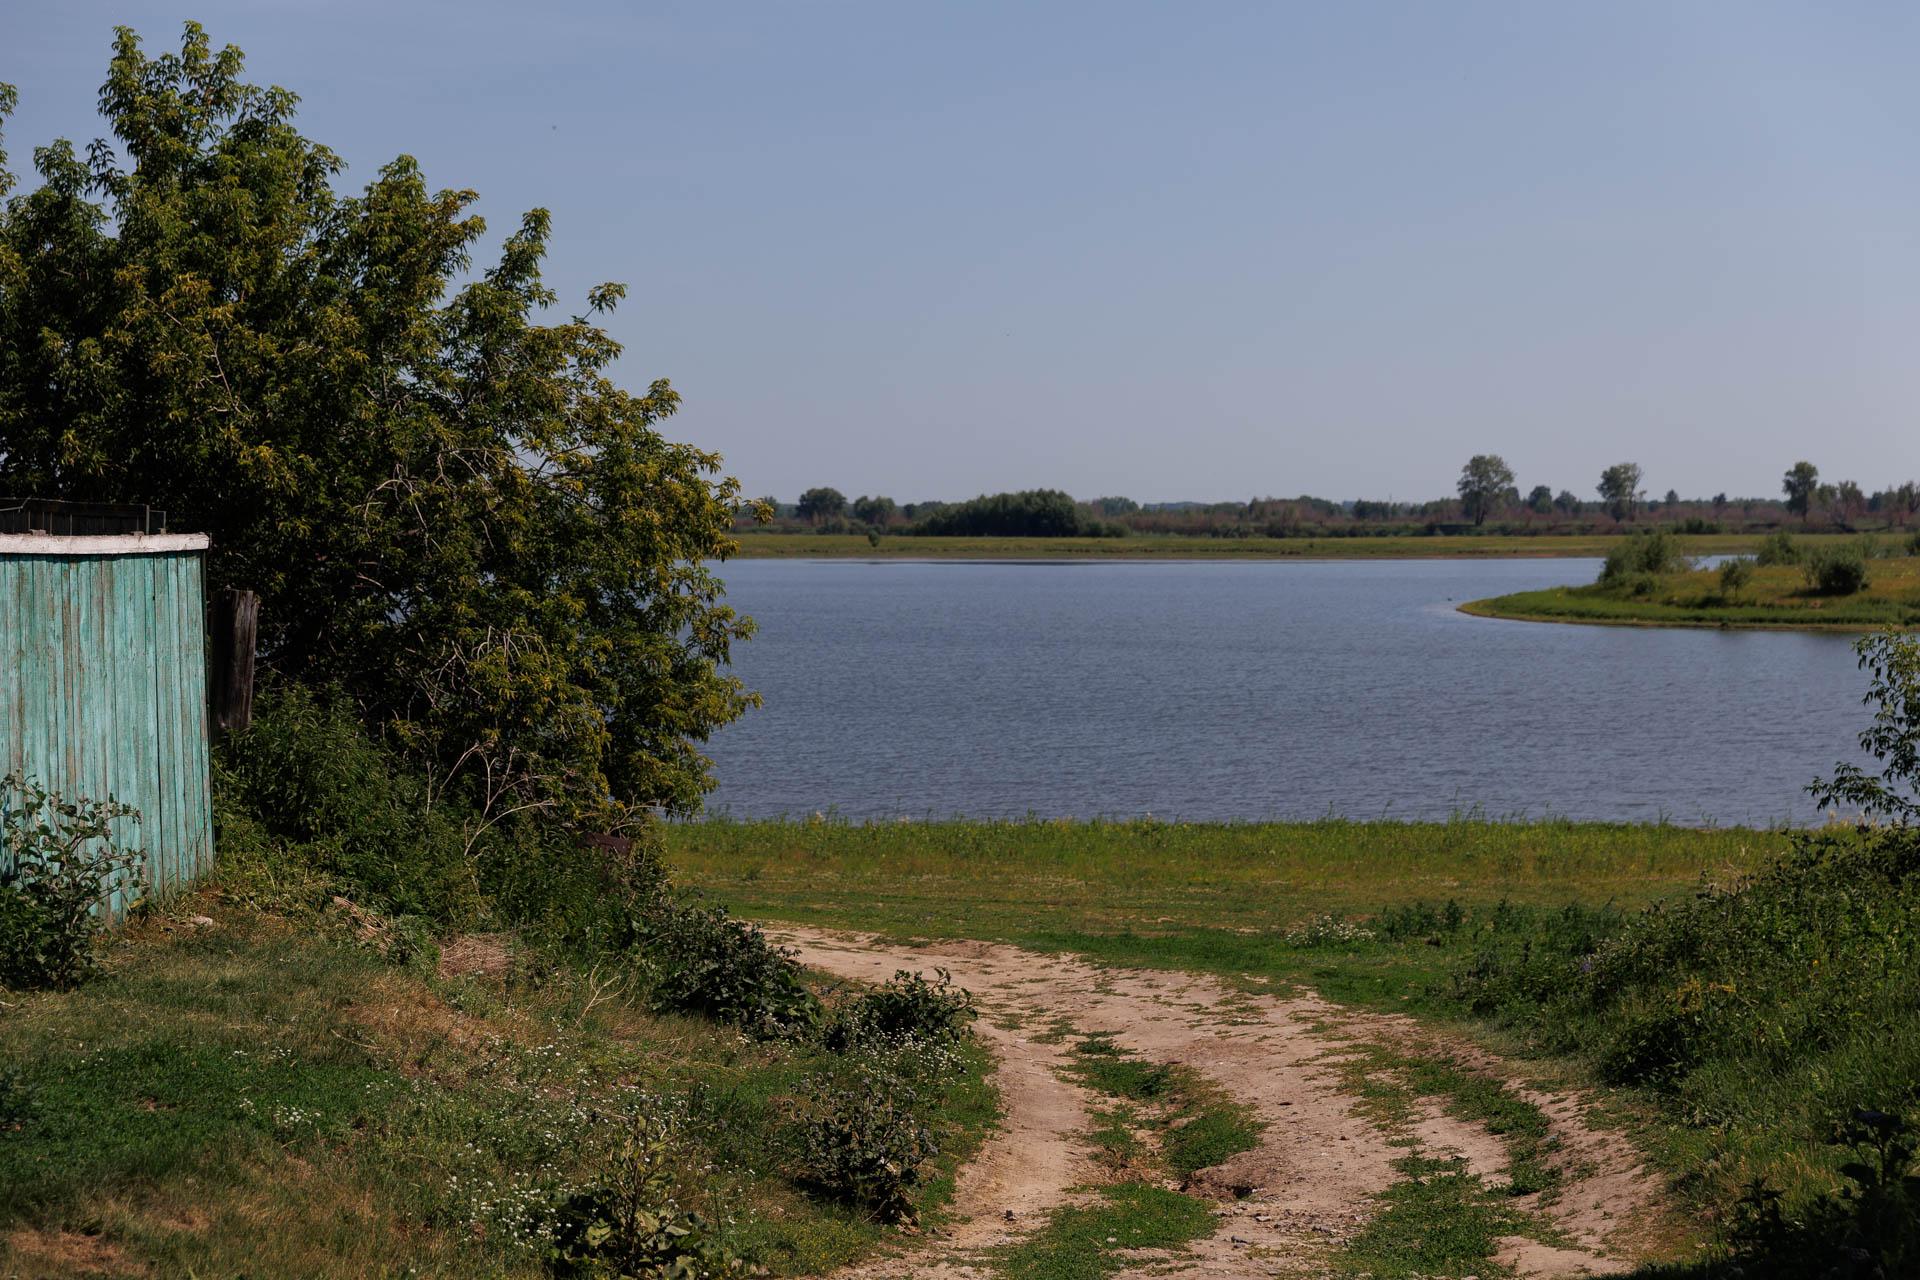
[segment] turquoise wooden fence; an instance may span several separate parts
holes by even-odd
[[[19,773],[64,796],[117,800],[140,811],[139,827],[116,829],[123,842],[145,850],[142,882],[118,885],[110,905],[115,915],[140,897],[171,891],[211,866],[213,851],[207,711],[204,536],[163,534],[79,537],[0,533],[0,775]]]

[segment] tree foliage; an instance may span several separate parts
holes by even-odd
[[[1457,485],[1464,516],[1477,525],[1483,524],[1487,517],[1515,499],[1513,472],[1499,455],[1475,455],[1463,467]]]
[[[78,152],[63,140],[35,152],[40,185],[0,209],[0,492],[161,505],[175,527],[211,533],[210,584],[260,591],[263,663],[285,678],[346,691],[366,722],[427,766],[431,798],[459,797],[488,822],[530,807],[610,824],[652,805],[691,810],[709,783],[697,743],[753,700],[722,668],[751,625],[728,608],[708,564],[734,550],[727,533],[739,492],[712,454],[667,440],[657,427],[679,404],[665,380],[633,394],[611,380],[619,345],[591,319],[624,297],[615,283],[588,290],[586,314],[542,324],[556,297],[540,278],[550,227],[545,210],[528,212],[485,270],[470,270],[485,229],[468,190],[431,191],[411,157],[395,158],[356,196],[334,192],[341,160],[294,128],[295,95],[243,81],[242,54],[188,23],[178,52],[149,57],[132,31],[119,29],[99,105],[113,136]],[[0,193],[14,186],[0,151]]]
[[[1782,487],[1789,512],[1799,515],[1805,520],[1809,514],[1813,500],[1818,488],[1819,471],[1812,463],[1803,460],[1797,462],[1784,473]]]
[[[915,532],[933,536],[995,536],[1020,537],[1117,536],[1126,534],[1125,527],[1089,518],[1067,493],[1056,490],[1034,490],[981,496],[934,513],[915,527]]]
[[[822,519],[843,514],[847,508],[847,499],[839,490],[829,487],[815,487],[802,492],[795,511],[801,519],[816,523]]]
[[[1617,520],[1631,520],[1644,496],[1641,469],[1637,463],[1621,462],[1603,470],[1597,489],[1611,516]]]
[[[1862,702],[1875,710],[1871,724],[1859,737],[1860,752],[1882,763],[1883,771],[1877,776],[1850,762],[1837,763],[1833,776],[1817,781],[1807,789],[1822,808],[1851,809],[1864,819],[1883,819],[1905,826],[1920,824],[1920,639],[1895,631],[1885,631],[1861,638],[1855,645],[1859,666],[1868,674],[1869,688]]]
[[[864,524],[883,528],[890,523],[897,509],[895,501],[891,497],[863,495],[853,501],[852,508],[855,518]]]

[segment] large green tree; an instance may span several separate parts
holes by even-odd
[[[1803,460],[1797,462],[1784,473],[1782,489],[1786,497],[1786,505],[1789,512],[1800,515],[1805,523],[1810,514],[1813,501],[1819,486],[1819,470],[1810,462]]]
[[[1518,498],[1514,489],[1515,477],[1510,467],[1497,455],[1474,455],[1463,467],[1457,485],[1464,515],[1477,526],[1483,524],[1489,515]]]
[[[119,30],[99,104],[112,135],[80,152],[63,140],[35,151],[39,187],[21,195],[0,154],[0,409],[0,493],[161,505],[175,527],[211,533],[210,582],[262,593],[262,660],[282,677],[346,691],[368,722],[429,773],[435,797],[459,797],[483,823],[533,808],[578,822],[619,823],[654,807],[691,811],[709,784],[699,742],[753,702],[724,664],[751,625],[726,606],[710,564],[735,548],[726,534],[739,493],[714,456],[660,434],[679,399],[665,380],[631,393],[610,375],[621,347],[591,319],[624,296],[619,284],[590,289],[583,314],[542,322],[556,298],[540,277],[550,224],[544,209],[526,214],[485,270],[470,269],[486,231],[466,190],[431,191],[412,158],[395,158],[356,196],[333,190],[341,161],[294,128],[295,95],[245,83],[238,49],[216,49],[189,23],[178,52],[149,57],[132,31]]]
[[[814,487],[801,493],[795,510],[799,517],[812,523],[845,513],[848,504],[844,494],[832,487]]]
[[[1616,520],[1631,520],[1644,496],[1641,486],[1643,473],[1638,463],[1624,462],[1606,468],[1603,472],[1597,488],[1611,516]]]

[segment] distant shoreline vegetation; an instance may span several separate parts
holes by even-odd
[[[1591,585],[1522,592],[1463,604],[1461,611],[1478,616],[1514,620],[1638,626],[1850,630],[1920,627],[1920,532],[1897,539],[1860,535],[1849,538],[1796,538],[1780,530],[1761,540],[1750,555],[1735,556],[1712,568],[1696,568],[1680,540],[1659,530],[1616,540],[1597,581]]]
[[[864,495],[851,499],[831,485],[809,488],[791,503],[769,496],[740,505],[735,517],[735,533],[864,538],[871,546],[891,538],[1113,539],[1151,537],[1250,543],[1332,539],[1605,538],[1649,528],[1688,536],[1896,532],[1920,523],[1920,482],[1909,480],[1871,492],[1852,480],[1822,484],[1817,468],[1804,460],[1785,470],[1781,497],[1682,497],[1672,489],[1657,499],[1646,494],[1640,465],[1626,461],[1604,469],[1596,486],[1597,502],[1541,483],[1523,494],[1510,467],[1498,455],[1480,454],[1463,465],[1454,496],[1424,501],[1259,497],[1243,502],[1140,502],[1120,495],[1081,500],[1054,488],[985,494],[960,502],[937,500],[897,503],[892,497]],[[747,554],[770,554],[763,542]]]
[[[1619,533],[1407,535],[1310,533],[1289,537],[1212,538],[1175,534],[1138,534],[1121,537],[982,537],[845,533],[804,536],[797,531],[735,531],[736,559],[857,558],[915,560],[1236,560],[1602,558],[1627,536]],[[1753,554],[1765,536],[1758,533],[1677,535],[1677,540],[1689,557]],[[1845,542],[1855,535],[1816,533],[1795,540],[1812,548]]]

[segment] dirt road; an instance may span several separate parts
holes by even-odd
[[[1041,1227],[1051,1209],[1084,1197],[1101,1178],[1085,1136],[1096,1098],[1062,1071],[1071,1052],[1056,1029],[1063,1019],[1077,1032],[1110,1034],[1117,1045],[1154,1061],[1185,1064],[1254,1110],[1265,1126],[1258,1146],[1195,1176],[1187,1190],[1217,1201],[1217,1229],[1179,1257],[1140,1258],[1126,1276],[1175,1275],[1222,1279],[1321,1276],[1341,1243],[1367,1222],[1379,1193],[1400,1178],[1392,1163],[1411,1153],[1458,1156],[1490,1182],[1502,1177],[1507,1149],[1493,1134],[1431,1106],[1396,1131],[1364,1115],[1340,1068],[1363,1044],[1387,1045],[1412,1054],[1442,1050],[1480,1071],[1502,1077],[1502,1063],[1464,1045],[1443,1045],[1409,1019],[1347,1010],[1310,995],[1247,995],[1216,979],[1176,972],[1100,968],[1075,958],[974,941],[892,946],[863,935],[774,926],[768,931],[813,968],[862,981],[882,982],[899,970],[945,969],[975,996],[982,1013],[978,1028],[997,1056],[1004,1125],[959,1177],[953,1230],[906,1253],[846,1272],[850,1280],[984,1280],[993,1273],[978,1254]],[[1510,1090],[1543,1108],[1553,1129],[1561,1178],[1550,1199],[1517,1197],[1555,1246],[1517,1235],[1505,1241],[1498,1260],[1524,1276],[1567,1277],[1621,1273],[1659,1210],[1658,1185],[1622,1138],[1590,1124],[1581,1097],[1539,1093],[1509,1082]]]

